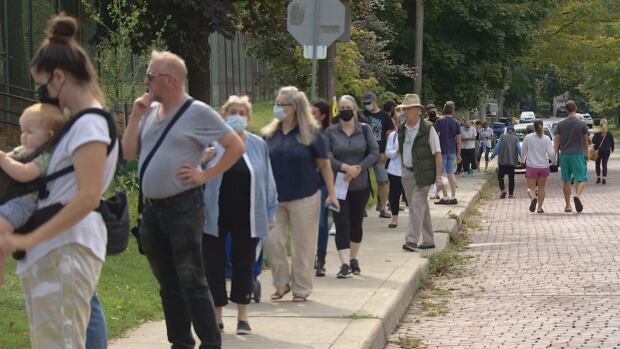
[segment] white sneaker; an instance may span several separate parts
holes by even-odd
[[[336,229],[335,224],[332,223],[332,225],[330,229],[328,234],[332,236],[335,236],[336,234]]]

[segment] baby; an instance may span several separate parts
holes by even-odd
[[[30,162],[22,163],[16,160],[31,154],[61,130],[67,119],[58,107],[50,104],[43,104],[39,103],[26,108],[19,119],[21,131],[20,145],[8,153],[0,151],[0,168],[9,176],[19,182],[29,182],[45,174],[51,158],[51,153],[48,148]],[[13,199],[0,206],[0,235],[7,236],[18,227],[26,223],[30,217],[37,209],[37,194],[33,193]],[[0,287],[3,283],[5,266],[8,256],[0,251]]]

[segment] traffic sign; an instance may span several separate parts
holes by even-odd
[[[288,6],[287,29],[301,45],[306,45],[329,46],[335,41],[345,32],[346,26],[346,11],[344,5],[338,0],[292,0]]]

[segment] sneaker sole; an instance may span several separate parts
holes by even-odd
[[[249,335],[251,334],[251,330],[237,330],[236,333],[238,335]]]
[[[345,275],[337,275],[337,278],[340,279],[345,279],[353,277],[350,275],[352,274],[349,274]]]

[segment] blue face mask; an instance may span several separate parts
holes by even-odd
[[[281,121],[287,117],[287,115],[284,110],[284,106],[274,105],[273,110],[273,117]]]
[[[248,121],[247,117],[236,114],[235,114],[228,116],[226,120],[227,123],[236,133],[240,133],[246,129],[248,125]]]

